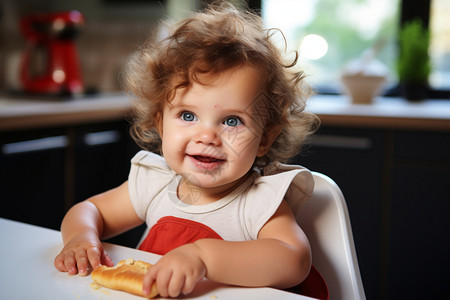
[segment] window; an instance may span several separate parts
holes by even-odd
[[[262,15],[266,27],[282,29],[288,43],[288,50],[299,50],[300,58],[300,66],[308,73],[310,83],[321,93],[333,93],[340,92],[342,88],[340,78],[342,72],[349,64],[364,55],[368,55],[368,49],[375,50],[375,67],[387,69],[388,77],[385,89],[387,95],[395,95],[398,81],[395,67],[398,50],[397,34],[400,24],[413,19],[419,18],[431,29],[431,43],[429,52],[433,69],[430,78],[430,86],[433,90],[431,97],[448,98],[450,87],[450,21],[450,0],[261,0],[261,7]]]
[[[377,47],[376,59],[378,65],[383,65],[389,72],[388,82],[393,86],[396,82],[395,72],[396,42],[398,18],[398,0],[262,0],[262,15],[266,27],[273,27],[281,29],[288,41],[288,50],[299,50],[300,60],[300,65],[307,73],[311,84],[321,92],[333,91],[335,92],[341,90],[340,76],[342,71],[351,62],[361,57],[371,47]]]
[[[432,65],[432,73],[430,77],[430,84],[432,88],[443,90],[450,90],[450,10],[450,0],[431,0],[430,18],[431,42],[429,54],[430,54]]]

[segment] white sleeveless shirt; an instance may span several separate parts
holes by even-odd
[[[300,166],[288,165],[273,163],[264,168],[263,175],[253,170],[251,176],[229,194],[223,198],[211,204],[201,205],[189,204],[181,201],[177,196],[177,190],[181,177],[173,172],[166,163],[163,157],[147,151],[139,151],[132,160],[131,170],[129,176],[129,193],[132,204],[138,216],[147,223],[149,229],[153,226],[162,218],[169,216],[194,221],[207,226],[227,241],[244,241],[257,239],[259,231],[274,214],[284,198],[289,203],[294,211],[298,211],[299,207],[311,196],[314,184],[313,178],[309,170]],[[196,195],[192,195],[194,200]]]

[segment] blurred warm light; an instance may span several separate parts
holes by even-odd
[[[301,43],[299,51],[300,51],[300,57],[311,60],[315,60],[319,59],[325,55],[328,50],[328,44],[326,40],[322,36],[315,34],[309,34],[304,37]]]

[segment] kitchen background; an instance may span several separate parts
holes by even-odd
[[[267,26],[281,28],[287,37],[289,49],[300,49],[302,67],[306,69],[311,81],[320,92],[344,93],[339,76],[349,62],[361,56],[365,50],[381,45],[377,51],[377,58],[387,69],[387,81],[381,93],[392,95],[399,94],[395,90],[398,80],[395,69],[396,59],[398,54],[397,41],[399,23],[407,19],[411,20],[418,11],[422,11],[425,16],[421,16],[424,22],[429,23],[432,31],[430,49],[432,72],[430,76],[430,84],[434,91],[448,91],[434,94],[448,96],[450,87],[450,27],[448,20],[450,5],[448,0],[433,0],[419,1],[415,0],[369,1],[339,1],[319,0],[310,2],[290,0],[277,1],[267,0],[263,1],[247,1],[251,7],[262,10],[262,15]],[[66,1],[44,0],[4,0],[0,6],[0,46],[0,91],[21,91],[17,68],[26,42],[18,26],[20,18],[28,13],[43,12],[57,12],[77,9],[84,15],[86,20],[75,39],[80,61],[83,81],[88,92],[99,91],[103,92],[120,91],[119,73],[130,54],[138,48],[155,29],[157,22],[161,20],[179,20],[189,11],[201,8],[203,3],[213,1],[185,0],[133,0],[129,1],[113,0],[70,0]],[[238,4],[244,1],[234,0]]]
[[[202,7],[201,0],[68,0],[3,0],[0,4],[0,158],[0,216],[57,229],[66,210],[75,203],[127,180],[130,159],[138,149],[129,137],[127,116],[119,114],[107,119],[99,111],[95,117],[78,112],[78,104],[96,106],[99,102],[105,111],[125,101],[121,96],[120,73],[129,56],[144,42],[160,20],[183,18],[187,12]],[[409,126],[401,126],[403,107],[439,115],[448,110],[450,55],[450,0],[362,1],[358,0],[270,1],[249,1],[251,7],[263,8],[263,16],[269,21],[265,7],[283,2],[277,21],[295,36],[295,31],[306,30],[288,19],[296,14],[291,5],[303,4],[322,8],[321,21],[337,20],[327,15],[337,10],[338,3],[344,3],[352,14],[340,16],[345,20],[365,5],[383,4],[389,12],[377,14],[381,21],[390,16],[391,30],[388,34],[391,44],[386,45],[378,58],[390,71],[384,91],[392,96],[377,100],[377,104],[394,103],[381,118],[388,123],[370,124],[368,115],[361,114],[358,122],[345,120],[340,125],[324,121],[315,141],[291,161],[328,175],[336,181],[344,192],[352,221],[353,232],[367,299],[410,299],[439,298],[449,295],[448,276],[450,247],[448,242],[450,197],[447,188],[450,175],[450,141],[448,121],[450,116],[443,116],[434,123],[427,119],[415,123],[414,117]],[[19,63],[25,42],[18,26],[21,17],[33,12],[65,11],[73,9],[81,11],[87,20],[75,39],[86,93],[99,95],[71,102],[64,98],[39,96],[23,94],[18,77]],[[396,54],[395,42],[399,22],[406,11],[424,12],[439,40],[432,42],[434,73],[431,79],[437,100],[409,104],[395,94],[397,80],[394,69]],[[328,43],[328,54],[316,59],[304,60],[312,74],[329,85],[323,89],[322,81],[316,84],[323,92],[332,94],[325,106],[333,108],[336,103],[344,103],[343,109],[337,113],[337,118],[347,118],[353,108],[370,110],[370,106],[347,106],[347,98],[341,96],[339,76],[347,61],[358,57],[377,40],[376,34],[369,40],[359,34],[360,27],[357,22],[346,27],[354,28],[350,38],[335,39],[343,44],[338,48]],[[55,146],[45,150],[21,151],[13,150],[29,141],[50,142]],[[143,228],[112,241],[133,247]],[[323,32],[336,37],[336,23],[319,23],[311,20],[319,29],[330,25]],[[65,109],[75,109],[76,121],[67,118]],[[53,117],[61,107],[63,113],[56,123],[48,124]],[[40,118],[33,110],[50,110]],[[20,110],[30,107],[29,111],[22,114]],[[329,55],[334,56],[332,61],[327,61]],[[300,15],[304,9],[297,9]]]
[[[60,1],[44,0],[40,1],[26,0],[4,0],[1,5],[1,17],[2,29],[0,38],[1,48],[1,71],[0,83],[3,90],[20,90],[20,84],[18,80],[18,68],[21,54],[25,46],[25,41],[18,26],[20,17],[29,13],[55,11],[53,12],[67,11],[75,9],[83,13],[86,20],[75,40],[78,51],[83,80],[88,91],[112,92],[121,90],[118,75],[126,62],[130,54],[134,51],[147,39],[147,35],[152,31],[156,23],[170,11],[174,13],[188,9],[192,1],[179,1],[178,6],[172,9],[159,1],[110,1],[106,0],[78,1]]]

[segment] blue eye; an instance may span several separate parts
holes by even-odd
[[[196,116],[193,113],[189,112],[182,112],[181,115],[181,119],[184,121],[191,122],[196,120]]]
[[[231,127],[235,127],[240,125],[244,123],[237,117],[233,116],[234,117],[228,117],[224,120],[224,124]]]

